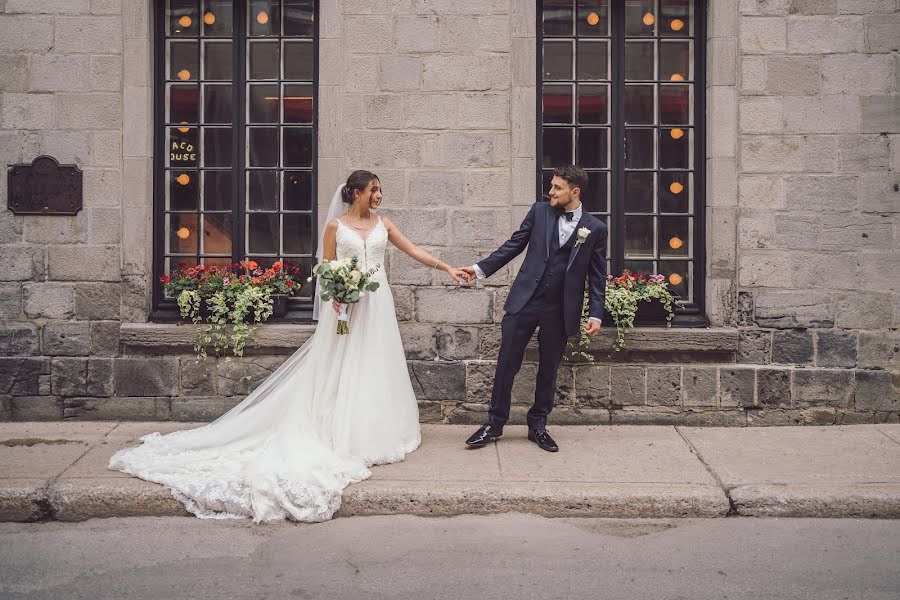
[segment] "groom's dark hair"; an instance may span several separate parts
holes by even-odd
[[[552,174],[566,180],[570,188],[579,187],[582,198],[586,193],[588,188],[588,177],[585,171],[579,167],[572,165],[564,165],[554,169]]]

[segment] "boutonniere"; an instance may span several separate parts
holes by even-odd
[[[582,227],[578,229],[577,233],[576,246],[584,243],[587,239],[590,234],[590,230],[586,227]]]

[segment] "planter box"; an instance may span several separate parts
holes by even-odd
[[[287,311],[289,296],[284,294],[276,294],[271,296],[273,307],[273,311],[269,318],[277,317],[276,318],[283,317]],[[202,321],[207,322],[210,312],[206,304],[205,300],[201,301],[200,314]],[[252,314],[249,314],[245,320],[247,322],[252,322]]]
[[[667,323],[667,312],[662,302],[656,298],[649,301],[639,301],[634,321],[635,326],[660,326],[665,327]]]

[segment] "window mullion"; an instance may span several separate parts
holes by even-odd
[[[246,253],[245,242],[246,220],[246,110],[245,102],[246,94],[246,69],[245,50],[247,42],[247,3],[236,0],[233,4],[233,21],[234,25],[233,46],[233,105],[235,106],[233,132],[234,139],[232,180],[233,184],[232,211],[233,216],[232,243],[232,261],[243,260]]]
[[[611,270],[616,276],[624,269],[624,214],[625,196],[624,173],[624,153],[625,149],[624,134],[624,15],[622,3],[610,2],[611,71],[611,124],[613,144],[611,148],[611,164],[610,225]]]

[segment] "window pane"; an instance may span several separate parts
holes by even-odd
[[[608,130],[604,128],[579,128],[576,132],[577,138],[576,163],[583,168],[606,168],[608,165]]]
[[[624,268],[629,270],[634,273],[656,274],[656,269],[654,266],[654,261],[650,260],[625,260],[624,264]]]
[[[233,76],[233,48],[231,42],[218,42],[204,42],[204,78],[208,80],[231,80]]]
[[[197,42],[177,41],[173,41],[169,43],[169,66],[168,79],[181,81],[196,80],[199,78],[199,45]]]
[[[314,70],[314,54],[312,41],[286,41],[284,44],[284,78],[288,80],[308,81],[312,81]]]
[[[545,41],[543,45],[543,80],[571,80],[573,77],[573,44],[569,41]]]
[[[301,36],[312,37],[314,34],[314,13],[313,0],[284,0],[284,12],[283,16],[284,24],[284,36]]]
[[[290,127],[283,130],[284,139],[283,160],[283,166],[288,167],[308,167],[312,166],[313,154],[313,141],[311,128],[300,128]]]
[[[664,128],[659,130],[659,158],[660,168],[665,169],[687,169],[691,167],[691,138],[692,130],[681,128]]]
[[[624,66],[625,76],[626,80],[651,80],[655,79],[655,43],[652,41],[628,41],[625,43]]]
[[[167,164],[172,167],[178,167],[185,168],[198,166],[198,146],[197,142],[198,130],[196,127],[174,127],[167,130],[168,135],[167,146],[168,150],[167,159]]]
[[[271,128],[249,127],[247,139],[248,147],[248,165],[252,167],[274,167],[278,166],[278,152],[279,148],[278,139],[278,128]]]
[[[625,172],[625,209],[626,213],[648,213],[653,212],[654,208],[653,200],[654,196],[654,184],[655,176],[653,172],[632,172]]]
[[[232,105],[232,86],[229,84],[219,84],[215,85],[203,85],[204,97],[204,123],[216,123],[227,124],[232,122],[233,112]]]
[[[573,122],[573,86],[561,84],[545,84],[543,87],[543,117],[545,123],[557,123],[568,124]]]
[[[629,169],[650,169],[655,167],[655,149],[654,145],[655,133],[655,129],[642,129],[626,128],[625,135],[626,133],[624,155],[625,153],[625,167]]]
[[[278,209],[277,184],[278,172],[274,170],[250,170],[247,174],[248,185],[247,190],[247,208],[251,211],[274,211]]]
[[[232,128],[214,128],[204,127],[203,132],[204,151],[203,164],[207,167],[231,167],[232,163]]]
[[[652,257],[655,255],[654,248],[654,217],[650,216],[626,216],[624,220],[625,226],[625,253],[627,257]]]
[[[284,173],[283,206],[283,210],[312,210],[312,173],[308,171],[289,171]]]
[[[308,255],[312,253],[312,215],[304,214],[285,214],[283,217],[283,250],[284,254],[306,254]]]
[[[577,76],[579,80],[604,80],[609,79],[609,71],[608,67],[609,57],[609,43],[605,41],[579,40],[577,44]]]
[[[260,85],[250,85],[248,93],[248,119],[250,123],[277,123],[279,120],[279,87],[277,84],[262,84]]]
[[[693,3],[682,0],[660,0],[660,36],[690,36],[693,32]]]
[[[249,36],[275,36],[280,34],[280,19],[279,0],[251,0],[248,14]]]
[[[659,262],[659,273],[664,275],[669,286],[670,291],[677,295],[679,300],[684,301],[693,301],[692,290],[693,285],[692,282],[693,275],[692,268],[693,263],[689,261],[672,261],[666,260]]]
[[[231,254],[232,250],[232,216],[229,214],[207,214],[203,214],[203,233],[204,231],[202,254]]]
[[[654,100],[654,85],[646,85],[630,84],[625,86],[624,99],[624,104],[625,122],[629,124],[653,124],[655,121]]]
[[[190,214],[186,214],[172,213],[167,216],[169,223],[169,232],[168,239],[169,243],[168,252],[174,254],[196,254],[198,251],[198,226],[197,228],[198,215],[194,213]]]
[[[233,177],[231,171],[204,171],[204,187],[203,198],[204,210],[211,211],[229,211],[232,209],[233,187]]]
[[[659,210],[663,213],[686,213],[691,212],[691,203],[690,174],[686,172],[676,172],[666,171],[659,174]]]
[[[248,252],[256,254],[264,254],[277,255],[279,248],[279,214],[248,214],[248,235],[249,241]]]
[[[288,84],[284,86],[284,93],[283,102],[284,106],[283,119],[283,123],[312,123],[313,119],[313,89],[312,85],[306,84]]]
[[[168,35],[180,37],[191,36],[197,37],[199,30],[197,0],[169,0],[166,14]]]
[[[203,29],[204,36],[225,37],[231,37],[233,33],[233,26],[232,15],[233,11],[232,0],[204,0]]]
[[[588,171],[589,184],[588,189],[586,194],[582,194],[582,200],[587,211],[591,213],[603,213],[608,212],[608,172]]]
[[[573,31],[573,21],[574,13],[572,0],[544,0],[542,13],[543,17],[543,33],[545,36],[572,35]]]
[[[689,257],[690,253],[690,243],[691,237],[690,233],[691,219],[687,217],[660,217],[659,222],[659,232],[658,245],[661,257]]]
[[[195,123],[199,122],[199,86],[195,84],[170,84],[168,88],[168,121],[171,123]]]
[[[277,42],[249,42],[249,58],[248,79],[278,79],[280,74],[280,44]]]
[[[691,124],[691,116],[692,112],[691,107],[691,91],[692,85],[688,84],[664,84],[660,86],[659,98],[660,114],[660,122],[666,124],[682,124],[687,125]]]
[[[577,30],[579,36],[601,36],[608,35],[609,27],[609,0],[578,0],[577,21]]]
[[[605,124],[609,122],[608,115],[609,108],[608,85],[578,85],[578,122],[584,124]]]
[[[688,41],[678,41],[676,42],[664,42],[660,44],[659,55],[659,63],[660,67],[659,78],[664,81],[681,81],[693,79],[692,60],[692,44]]]
[[[573,164],[573,129],[569,128],[544,128],[542,139],[542,166],[546,168],[554,168],[563,165]]]
[[[655,35],[656,29],[657,16],[654,11],[655,2],[652,0],[625,0],[624,10],[625,14],[625,34],[629,36],[651,36]]]
[[[176,211],[197,210],[199,207],[199,172],[195,171],[181,170],[168,171],[168,200],[167,209]]]

